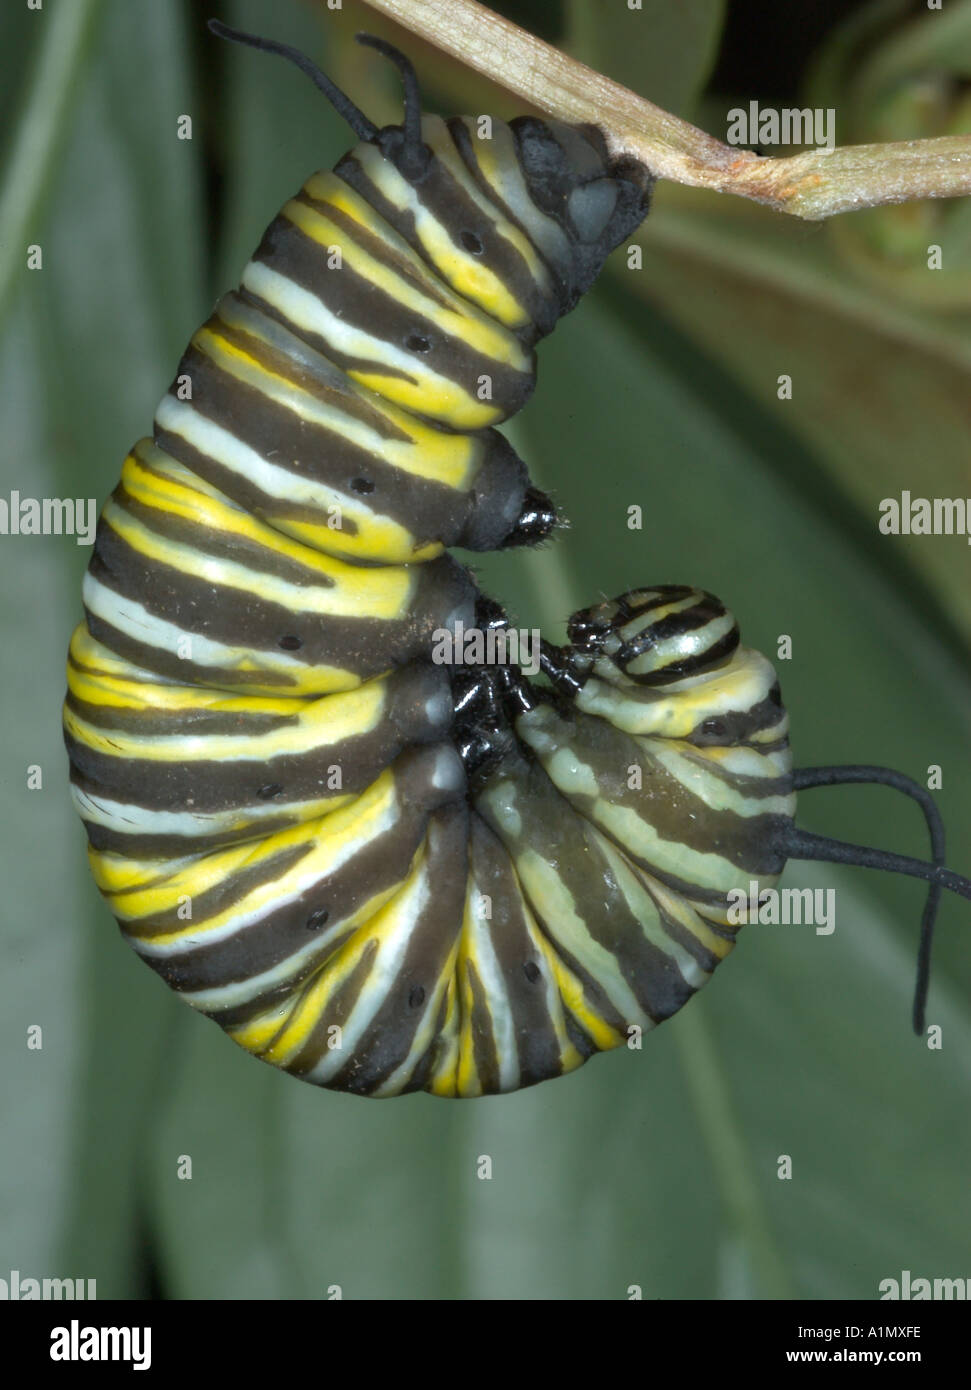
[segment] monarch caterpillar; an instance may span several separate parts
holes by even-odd
[[[942,887],[971,897],[971,884],[944,868],[943,827],[927,792],[898,773],[871,767],[793,769],[779,684],[767,658],[742,646],[735,618],[713,595],[685,586],[646,586],[572,615],[565,647],[542,644],[542,686],[500,659],[450,669],[431,660],[432,634],[462,624],[502,636],[508,620],[447,549],[497,550],[549,537],[557,516],[496,426],[523,407],[534,382],[533,347],[591,286],[608,254],[646,217],[654,178],[640,163],[611,161],[599,130],[530,118],[494,123],[486,140],[469,118],[424,117],[412,64],[382,39],[359,36],[398,66],[406,93],[402,125],[379,129],[302,53],[211,22],[214,33],[288,58],[312,78],[359,138],[333,172],[315,173],[270,225],[240,281],[192,338],[148,437],[134,446],[102,515],[84,590],[86,619],[72,637],[64,718],[74,799],[87,828],[93,875],[131,945],[170,985],[254,1055],[316,1084],[377,1097],[417,1090],[464,1097],[512,1090],[565,1073],[678,1011],[734,946],[729,895],[754,903],[792,857],[840,860],[920,876],[930,883],[921,936],[914,1025],[922,1031],[933,921]],[[796,792],[818,784],[881,781],[920,802],[931,830],[933,864],[812,836],[794,826]]]

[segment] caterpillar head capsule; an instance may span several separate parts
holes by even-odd
[[[595,126],[571,126],[559,121],[522,117],[511,123],[530,200],[537,213],[556,224],[562,236],[547,239],[548,253],[560,280],[566,313],[593,284],[610,252],[642,222],[648,211],[655,179],[644,166],[633,160],[612,161],[602,132]],[[539,222],[535,212],[530,227]]]
[[[681,586],[662,586],[654,589],[636,590],[572,614],[568,624],[568,634],[575,650],[574,661],[579,670],[585,665],[602,678],[620,683],[646,686],[666,684],[710,669],[728,661],[740,643],[737,621],[718,599],[703,590]]]

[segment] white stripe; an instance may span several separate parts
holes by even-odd
[[[715,812],[729,811],[743,817],[771,814],[791,816],[794,810],[795,794],[775,795],[760,798],[747,796],[733,788],[718,775],[718,763],[704,767],[704,750],[699,749],[695,755],[688,755],[664,746],[662,740],[652,740],[645,750],[651,760],[659,763],[680,785]],[[762,778],[769,779],[784,774],[773,766],[766,767],[766,755],[756,755],[762,758]]]
[[[155,416],[156,424],[177,435],[195,448],[242,477],[268,495],[283,501],[303,503],[321,511],[337,505],[346,513],[375,515],[359,499],[338,490],[323,481],[282,468],[270,462],[232,433],[202,416],[194,406],[168,395],[160,403]],[[292,403],[283,398],[280,402],[289,407],[300,418],[303,413],[293,409]],[[369,451],[377,452],[372,444]]]
[[[347,323],[336,315],[317,297],[261,263],[250,262],[243,275],[243,286],[278,310],[289,322],[324,339],[342,354],[374,363],[374,371],[379,374],[382,367],[389,367],[404,373],[408,381],[431,390],[468,395],[468,390],[461,382],[442,376],[416,360],[415,353]],[[493,361],[483,354],[483,361]]]
[[[557,868],[534,849],[528,849],[516,856],[515,863],[518,877],[531,904],[543,923],[554,947],[562,946],[600,986],[621,1018],[648,1028],[652,1022],[641,1007],[624,977],[614,954],[596,940],[577,911],[574,898]]]
[[[76,808],[84,821],[124,833],[147,835],[195,836],[212,834],[224,830],[242,829],[241,817],[259,833],[258,822],[263,819],[288,817],[300,820],[317,818],[336,808],[326,800],[282,803],[258,803],[232,807],[217,813],[176,812],[155,810],[94,795],[72,785],[71,792]]]
[[[103,585],[88,571],[85,575],[82,588],[83,602],[90,612],[136,641],[185,661],[188,679],[194,666],[205,666],[234,671],[253,659],[253,650],[244,648],[230,647],[196,633],[192,633],[150,613],[143,605],[126,598]],[[252,687],[260,688],[259,674],[293,674],[295,685],[305,685],[312,677],[327,681],[344,674],[340,668],[320,664],[310,667],[301,664],[282,652],[260,653],[263,665],[252,673]],[[181,657],[179,647],[188,640],[192,655],[187,659]]]
[[[386,924],[374,962],[363,989],[346,1023],[342,1026],[341,1049],[328,1050],[304,1079],[317,1084],[323,1084],[345,1066],[392,989],[402,990],[402,982],[399,977],[410,939],[430,896],[427,864],[415,882],[382,910],[393,913],[394,929],[388,932]]]
[[[121,506],[109,499],[101,515],[133,549],[151,563],[159,563],[159,558],[147,554],[132,538],[141,538],[145,545],[157,549],[164,547],[164,563],[205,584],[223,586],[286,608],[291,614],[329,616],[366,616],[393,619],[399,614],[390,608],[395,591],[406,594],[418,582],[401,566],[387,566],[371,569],[346,565],[340,577],[334,575],[331,584],[299,583],[283,579],[260,568],[258,557],[249,565],[211,554],[192,545],[174,541],[138,520]],[[273,558],[274,551],[267,545],[267,553]],[[308,574],[313,572],[310,565],[305,565]],[[345,563],[335,559],[335,566]]]
[[[359,853],[371,839],[394,827],[401,820],[401,809],[396,799],[390,799],[365,843],[351,834],[336,853],[332,850],[325,854],[322,845],[291,868],[281,880],[257,885],[235,907],[229,919],[218,926],[207,926],[203,920],[197,928],[187,927],[168,943],[137,937],[138,918],[132,920],[130,938],[139,954],[160,959],[192,952],[226,940],[237,933],[260,923],[281,907],[296,900],[322,878],[331,876],[346,862]],[[266,975],[250,977],[237,986],[245,991],[241,997],[249,999],[259,992],[254,986],[261,980],[285,978],[294,972],[287,962],[304,960],[309,950],[304,950],[282,962]],[[332,922],[326,931],[314,934],[310,944],[309,954],[331,941],[346,925],[346,917]],[[238,987],[230,985],[193,994],[192,999],[221,999],[226,992]],[[258,896],[259,900],[247,910],[245,904]],[[196,1007],[209,1008],[210,1003],[195,1003]]]
[[[470,896],[474,951],[473,955],[485,992],[499,1066],[500,1084],[503,1091],[517,1088],[520,1078],[514,1020],[505,979],[496,954],[492,933],[492,923],[485,913],[482,891],[475,885]]]
[[[648,889],[625,859],[606,838],[602,836],[601,847],[611,865],[620,888],[643,932],[646,940],[674,962],[686,983],[694,990],[700,989],[710,977],[701,967],[693,955],[666,931],[658,906]]]
[[[379,720],[387,718],[385,701],[378,705],[375,715],[352,720],[345,715],[342,729],[336,732],[322,720],[305,717],[306,705],[301,699],[301,712],[288,718],[298,720],[297,724],[260,733],[241,734],[204,734],[132,735],[120,729],[107,730],[80,717],[71,710],[65,722],[68,731],[90,750],[108,757],[141,759],[160,765],[190,761],[249,762],[261,765],[269,759],[281,756],[304,757],[313,754],[325,757],[329,751],[336,766],[345,741],[379,732]]]

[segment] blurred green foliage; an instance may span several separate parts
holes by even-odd
[[[800,927],[749,927],[713,985],[636,1051],[599,1057],[574,1076],[508,1097],[460,1103],[419,1096],[381,1103],[318,1091],[256,1064],[185,1007],[123,946],[85,870],[82,832],[71,811],[59,727],[64,657],[88,552],[68,538],[3,537],[3,863],[0,1271],[97,1278],[99,1296],[264,1297],[450,1298],[624,1298],[638,1284],[645,1298],[868,1297],[903,1268],[940,1278],[968,1273],[971,987],[964,903],[943,904],[928,1019],[943,1026],[943,1050],[931,1052],[908,1031],[920,885],[792,864],[786,884],[838,887],[838,930],[829,938]],[[971,625],[969,549],[962,537],[890,538],[876,533],[878,500],[898,494],[966,496],[971,357],[967,327],[969,203],[882,210],[823,226],[795,224],[751,206],[665,186],[643,233],[644,269],[627,270],[625,255],[541,350],[538,393],[509,430],[538,482],[553,491],[573,525],[540,553],[478,559],[482,581],[526,623],[555,634],[570,609],[642,582],[697,582],[731,604],[750,643],[774,654],[780,633],[793,637],[793,659],[780,665],[798,762],[875,761],[922,778],[939,763],[954,867],[971,869],[967,641]],[[210,7],[169,0],[100,0],[74,63],[76,84],[24,230],[44,249],[43,273],[18,270],[0,336],[4,442],[0,495],[106,496],[128,445],[145,431],[189,334],[238,273],[273,212],[313,168],[332,165],[348,137],[314,90],[282,63],[218,46],[201,27]],[[958,119],[968,52],[933,41],[939,16],[895,3],[867,7],[817,55],[812,80],[841,114],[841,141],[929,133]],[[557,37],[581,57],[724,136],[725,109],[759,93],[703,90],[717,49],[722,4],[645,1],[642,12],[574,0],[556,10]],[[392,71],[349,41],[357,27],[391,33],[362,6],[223,0],[223,19],[303,46],[380,119],[394,119],[399,95]],[[925,852],[917,810],[876,789],[808,793],[802,820],[812,828],[905,852]],[[9,149],[31,119],[29,71],[64,0],[49,0],[40,13],[8,5],[0,19],[2,51],[23,56],[24,78],[0,95]],[[509,99],[408,38],[432,107],[513,112]],[[944,245],[945,270],[924,271],[928,241]],[[43,767],[43,791],[26,790],[27,764]],[[793,374],[793,401],[776,399],[779,374]],[[26,1050],[28,1025],[43,1026],[43,1051]],[[193,140],[176,139],[177,117],[193,115]],[[627,530],[629,505],[643,506],[644,530]],[[792,1181],[776,1178],[781,1154],[793,1156]],[[475,1177],[480,1154],[493,1158],[492,1180]],[[177,1179],[179,1156],[192,1156],[192,1181]]]

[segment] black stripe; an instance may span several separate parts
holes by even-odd
[[[395,466],[332,429],[314,423],[218,368],[211,360],[194,350],[187,353],[180,368],[192,375],[195,411],[204,419],[230,432],[264,459],[299,478],[329,485],[353,500],[362,481],[370,486],[356,499],[379,520],[385,516],[400,523],[415,536],[418,543],[435,539],[451,546],[464,528],[470,507],[470,494]],[[250,511],[276,518],[320,524],[327,519],[329,502],[318,505],[265,493],[255,482],[202,451],[162,425],[156,428],[156,444]],[[349,534],[357,533],[356,523],[345,515],[341,529]]]
[[[508,856],[495,834],[476,812],[471,821],[471,849],[473,878],[480,891],[489,895],[492,904],[491,937],[509,1002],[518,1055],[521,1087],[561,1074],[560,1045],[546,1001],[550,980],[546,961],[536,957],[537,949],[526,924],[522,893]],[[539,967],[540,975],[535,981],[528,978],[524,968],[530,961]]]
[[[407,442],[410,437],[407,432],[395,425],[378,398],[369,399],[366,388],[356,385],[324,355],[314,350],[299,336],[285,327],[278,317],[261,311],[254,297],[241,289],[223,297],[217,306],[216,312],[205,325],[263,363],[267,368],[304,389],[323,402],[334,404],[344,413],[359,420],[386,440]]]
[[[503,283],[515,299],[524,306],[530,322],[517,332],[525,345],[529,346],[551,329],[556,319],[557,305],[542,295],[523,257],[510,242],[498,234],[495,227],[497,217],[504,215],[488,186],[482,189],[493,211],[491,219],[471,198],[437,156],[433,156],[420,187],[421,202],[449,235],[456,248],[466,254],[461,238],[463,231],[477,237],[483,248],[481,260]],[[440,273],[418,237],[413,214],[410,209],[397,209],[377,188],[353,154],[349,154],[335,167],[335,173],[359,193],[408,244],[436,276]],[[465,159],[461,143],[469,138],[460,122],[448,121],[449,130],[460,157]],[[555,286],[555,276],[550,274],[550,284]]]
[[[298,723],[297,713],[289,715],[248,712],[244,714],[210,710],[203,706],[168,710],[152,705],[130,708],[87,701],[69,693],[64,705],[80,718],[96,728],[141,737],[232,737],[242,735],[258,737]]]
[[[304,187],[294,200],[322,214],[343,230],[346,241],[334,243],[340,245],[353,243],[372,258],[392,267],[397,275],[425,297],[445,309],[455,308],[451,299],[438,286],[437,273],[434,266],[427,262],[436,276],[422,275],[399,253],[399,249],[383,238],[370,227],[357,221],[335,206],[312,196]],[[423,196],[425,180],[421,189]]]
[[[163,505],[158,506],[140,501],[128,491],[123,481],[115,490],[111,499],[135,521],[139,522],[162,543],[185,546],[203,556],[243,566],[251,571],[254,590],[258,590],[262,577],[276,578],[293,585],[318,589],[333,589],[338,587],[335,580],[312,565],[286,555],[259,540],[236,531],[214,530],[207,517],[189,520],[170,511]],[[307,560],[317,559],[318,551],[306,547]],[[149,471],[161,477],[167,476],[149,466]],[[292,541],[299,547],[302,542]]]
[[[321,247],[281,214],[271,223],[253,258],[317,297],[329,310],[351,326],[409,353],[409,341],[417,336],[428,341],[430,349],[414,356],[416,367],[425,367],[454,382],[476,400],[479,376],[488,375],[492,382],[492,405],[508,416],[521,410],[534,386],[534,371],[521,372],[472,349],[462,340],[460,327],[453,334],[441,329],[433,319],[405,306],[365,278],[345,262],[340,270],[327,270]],[[349,359],[334,343],[327,341],[326,354],[345,370],[363,368],[360,359]],[[401,371],[374,359],[363,370],[401,377]],[[314,336],[301,329],[302,335],[313,341]]]
[[[427,839],[428,855],[426,870],[432,891],[410,935],[399,971],[345,1066],[326,1083],[328,1087],[367,1094],[377,1089],[406,1060],[419,1028],[425,1020],[433,995],[461,929],[467,874],[468,810],[463,802],[434,813],[429,822]],[[422,1083],[414,1072],[402,1087],[403,1092],[417,1089]],[[435,1049],[436,1037],[433,1033],[428,1052],[429,1060]]]
[[[440,628],[461,604],[463,621],[472,625],[473,584],[466,571],[446,555],[415,568],[416,588],[409,610],[393,619],[301,613],[259,598],[254,591],[234,589],[184,575],[176,567],[139,554],[107,526],[100,527],[89,571],[101,583],[189,634],[250,650],[257,661],[261,652],[278,654],[281,636],[299,636],[302,647],[289,654],[303,666],[335,666],[366,678],[425,653],[433,629]],[[182,679],[212,669],[136,641],[89,614],[89,629],[105,646],[150,669]],[[238,684],[279,684],[285,689],[289,677],[227,671],[214,683]]]

